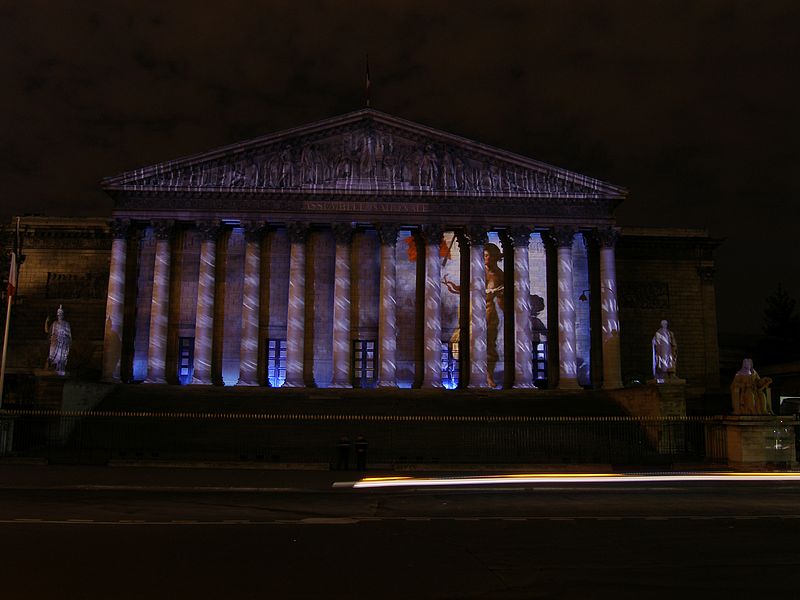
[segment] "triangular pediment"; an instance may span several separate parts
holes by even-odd
[[[108,191],[175,192],[210,192],[335,194],[339,193],[402,194],[539,197],[622,198],[626,193],[623,188],[369,109],[366,109],[317,123],[265,136],[205,153],[147,167],[105,179],[102,186]]]

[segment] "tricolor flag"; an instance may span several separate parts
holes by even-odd
[[[7,294],[9,299],[14,296],[15,291],[17,286],[17,267],[16,252],[12,252],[8,280]]]

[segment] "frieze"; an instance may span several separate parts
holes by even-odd
[[[468,221],[472,216],[498,216],[521,217],[541,223],[556,218],[594,224],[611,218],[614,202],[606,199],[582,199],[570,202],[563,199],[549,198],[538,199],[534,202],[516,203],[502,201],[488,202],[485,198],[458,196],[438,196],[429,200],[419,197],[387,196],[375,201],[374,196],[365,198],[357,195],[340,196],[330,195],[316,196],[285,194],[243,194],[237,193],[191,194],[176,196],[153,195],[117,196],[115,210],[119,213],[125,212],[132,216],[143,213],[161,213],[173,211],[212,211],[231,215],[239,211],[267,213],[270,218],[277,213],[306,214],[330,214],[353,213],[361,215],[433,215],[458,216]]]
[[[647,309],[661,309],[670,307],[669,289],[668,283],[664,282],[650,281],[641,281],[639,282],[627,282],[619,286],[618,300],[620,307],[624,308]]]

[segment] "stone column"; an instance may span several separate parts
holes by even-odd
[[[441,373],[441,260],[439,253],[442,234],[442,228],[437,225],[426,225],[421,228],[421,233],[425,246],[425,278],[423,335],[424,343],[423,388],[442,388]]]
[[[464,237],[469,247],[469,323],[470,362],[469,367],[469,388],[487,388],[487,332],[486,309],[486,271],[484,255],[484,247],[488,240],[487,231],[481,226],[469,226],[466,231]],[[461,281],[462,286],[468,283]]]
[[[219,222],[202,222],[197,224],[202,236],[201,245],[196,307],[194,355],[192,384],[208,385],[212,384],[212,358],[214,327],[215,282],[216,254],[216,241],[220,231]]]
[[[620,350],[620,328],[618,312],[615,260],[615,246],[619,235],[617,230],[611,227],[597,230],[596,234],[599,246],[600,286],[602,349],[603,375],[603,389],[613,389],[622,387]]]
[[[377,226],[380,242],[380,297],[378,333],[379,339],[379,370],[378,387],[396,387],[396,356],[397,338],[396,315],[396,246],[399,228],[396,224],[382,224]]]
[[[351,341],[351,247],[353,228],[350,223],[337,223],[333,225],[334,236],[336,241],[333,304],[333,379],[331,387],[338,388],[352,388]]]
[[[256,222],[243,223],[246,243],[245,254],[242,317],[242,327],[240,347],[240,372],[237,385],[250,386],[259,386],[258,365],[259,337],[260,293],[260,273],[261,243],[264,233],[264,224]]]
[[[557,226],[550,233],[557,248],[557,279],[558,301],[558,333],[559,355],[559,380],[558,389],[580,389],[577,379],[576,350],[576,333],[575,326],[576,318],[574,301],[572,247],[575,230],[568,226]]]
[[[304,387],[305,303],[306,238],[310,227],[305,223],[294,222],[287,225],[290,244],[289,288],[288,297],[286,377],[283,387]]]
[[[534,388],[532,369],[532,362],[533,358],[530,295],[530,268],[529,257],[530,229],[526,227],[514,227],[509,230],[507,235],[513,246],[514,316],[514,388]]]
[[[156,240],[149,336],[147,376],[144,383],[166,383],[165,370],[167,344],[170,272],[170,239],[173,221],[156,221],[154,225]]]
[[[112,245],[106,311],[103,356],[103,367],[102,380],[108,382],[119,382],[121,360],[123,327],[127,246],[127,238],[130,227],[130,221],[117,219],[111,222],[111,230],[113,238]]]

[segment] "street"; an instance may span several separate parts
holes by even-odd
[[[578,484],[501,486],[486,488],[374,490],[331,489],[331,481],[354,479],[329,472],[303,476],[302,487],[290,487],[292,474],[281,474],[280,488],[262,485],[277,478],[255,474],[225,475],[225,486],[215,486],[198,473],[173,474],[170,487],[137,472],[129,484],[101,482],[69,484],[69,476],[54,484],[37,486],[24,481],[0,486],[0,535],[3,542],[2,581],[9,598],[266,598],[593,598],[597,597],[706,598],[797,596],[794,574],[800,560],[796,547],[800,526],[800,484],[787,482],[582,486]]]

